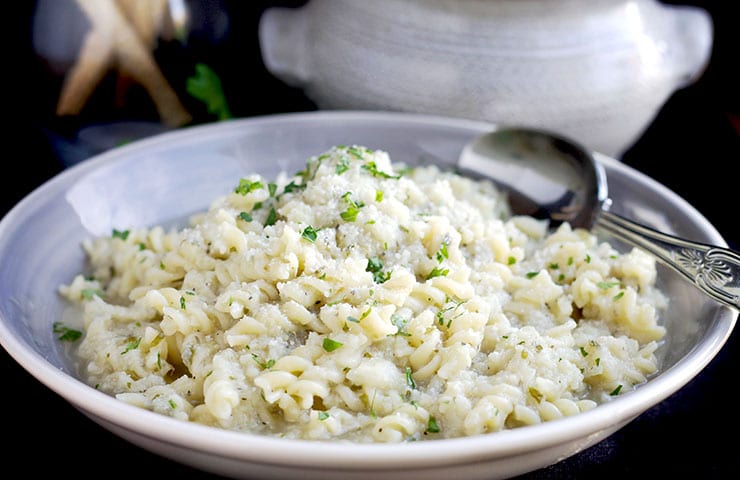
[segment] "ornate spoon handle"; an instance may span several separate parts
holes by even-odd
[[[694,242],[672,236],[642,225],[603,209],[594,227],[610,234],[618,239],[651,253],[666,265],[682,275],[708,295],[724,305],[740,310],[740,253],[731,249]]]

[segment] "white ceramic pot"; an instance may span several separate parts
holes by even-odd
[[[592,149],[618,158],[638,139],[673,92],[697,80],[709,61],[713,39],[713,24],[707,12],[697,7],[665,5],[656,0],[374,0],[370,2],[351,0],[311,0],[301,8],[269,8],[260,20],[259,36],[265,67],[277,78],[299,88],[322,109],[368,109],[418,112],[548,128],[570,136]]]

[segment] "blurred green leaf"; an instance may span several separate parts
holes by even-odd
[[[195,74],[187,79],[186,84],[187,92],[195,98],[201,101],[206,105],[208,112],[217,116],[219,120],[226,120],[233,117],[228,106],[219,76],[207,65],[203,63],[199,63],[195,65]]]

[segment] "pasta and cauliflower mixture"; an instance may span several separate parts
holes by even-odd
[[[428,166],[406,169],[392,162],[387,153],[358,146],[339,146],[308,160],[304,171],[270,181],[256,174],[240,178],[234,188],[182,229],[134,228],[84,242],[92,270],[60,288],[61,294],[84,309],[84,335],[76,351],[90,385],[131,404],[180,419],[231,430],[292,438],[387,442],[468,436],[538,423],[588,410],[643,383],[659,367],[655,352],[665,332],[657,317],[667,301],[656,287],[655,260],[638,249],[622,254],[587,231],[563,225],[549,232],[547,222],[509,215],[505,197],[491,185]]]

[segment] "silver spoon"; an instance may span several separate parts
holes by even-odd
[[[586,149],[570,139],[544,130],[502,127],[476,138],[464,147],[459,159],[458,168],[462,173],[492,180],[507,192],[513,213],[549,220],[552,227],[567,221],[574,227],[581,227],[609,234],[617,239],[651,253],[660,261],[687,279],[702,291],[722,304],[740,310],[740,252],[726,248],[691,241],[660,232],[609,211],[611,205],[604,167]]]

